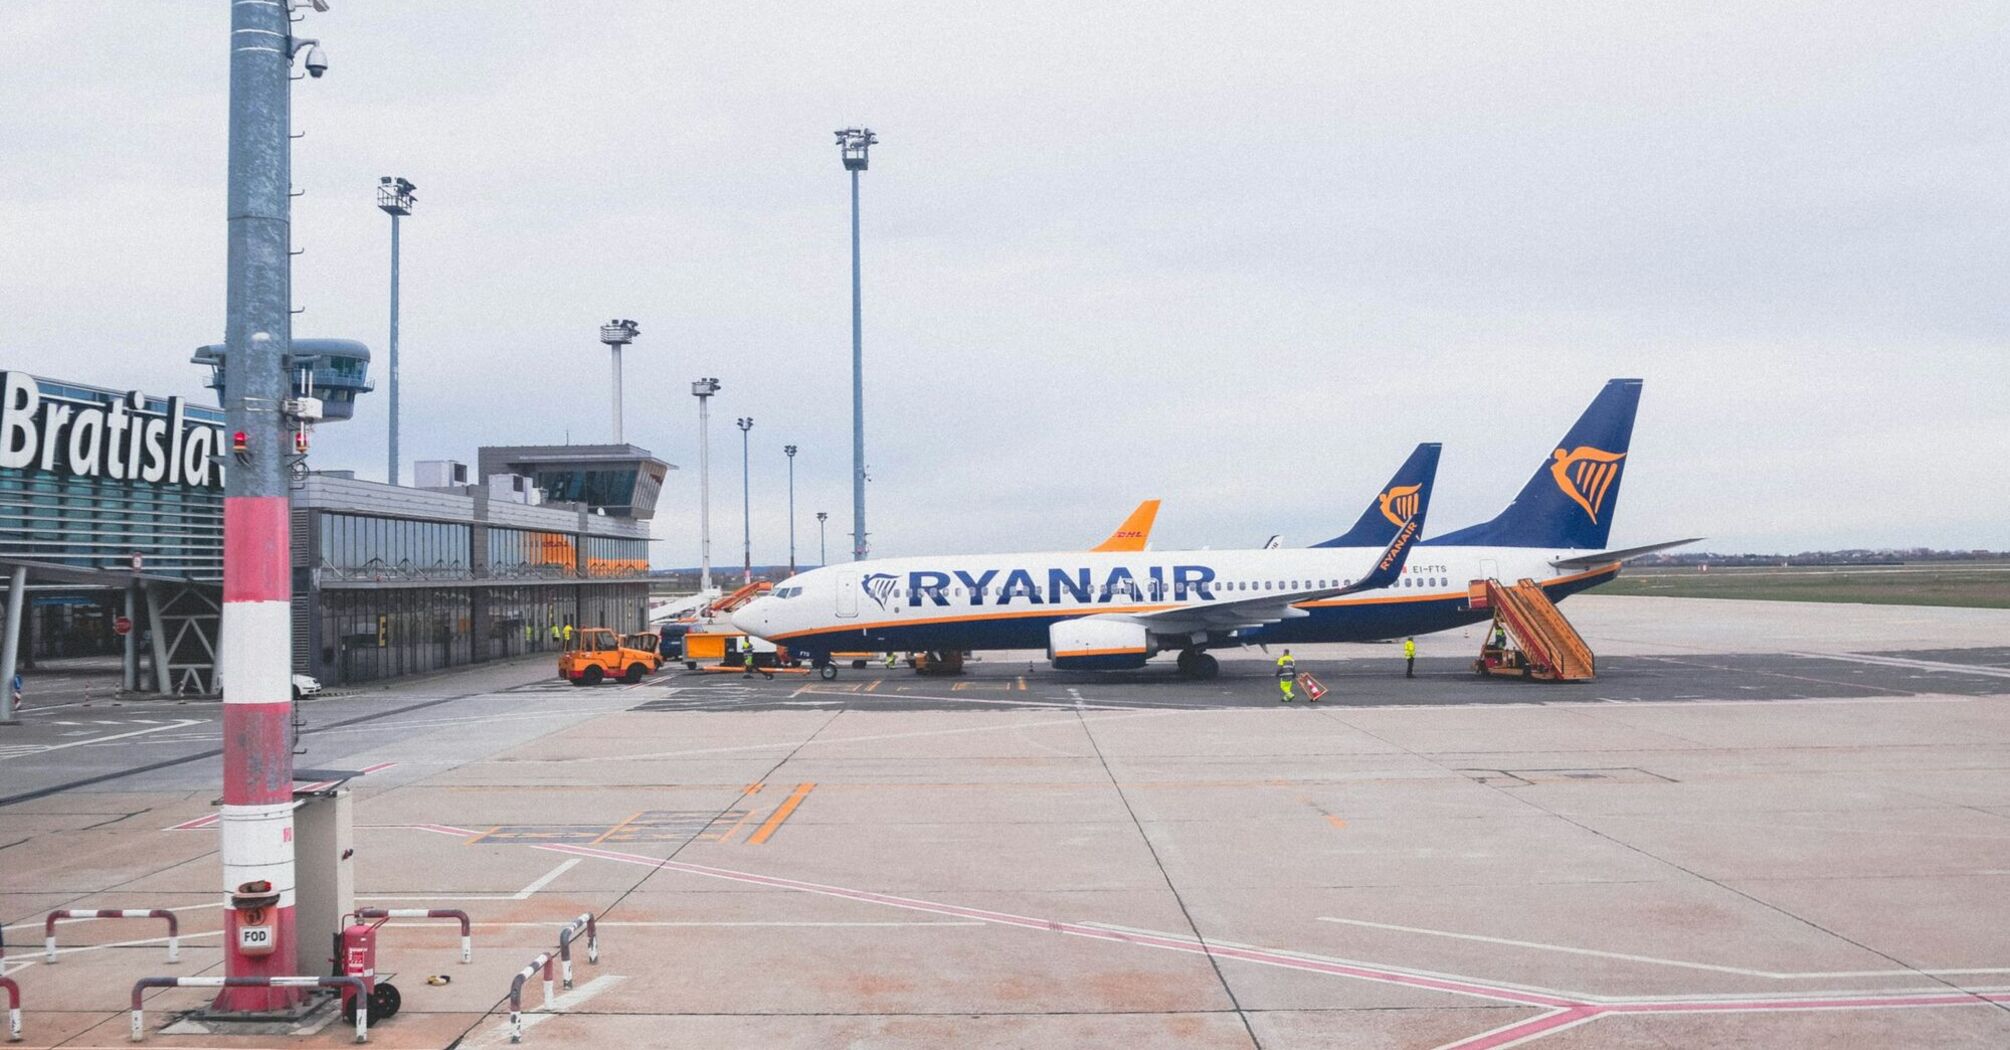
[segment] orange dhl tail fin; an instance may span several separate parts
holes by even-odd
[[[1094,552],[1128,552],[1145,550],[1161,501],[1157,499],[1146,499],[1137,507],[1108,539],[1089,549]]]

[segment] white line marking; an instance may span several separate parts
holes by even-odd
[[[92,744],[99,744],[183,727],[197,723],[202,720],[180,720],[172,724],[156,726],[150,728],[130,731],[125,733],[94,737],[63,744],[42,746],[36,750],[0,755],[0,760],[16,757],[27,754],[44,754],[54,751]]]
[[[552,1017],[572,1010],[627,979],[620,975],[605,975],[593,979],[571,991],[562,993],[550,1002],[535,1010],[525,1009],[522,1016],[522,1026],[526,1034],[535,1026]],[[462,1045],[469,1050],[510,1045],[511,1028],[505,1012],[504,1020]],[[534,982],[526,982],[525,999],[537,993],[530,987]]]
[[[524,900],[541,890],[567,871],[581,863],[582,858],[572,858],[560,864],[544,875],[526,886],[512,897],[516,900]]]
[[[1896,657],[1849,653],[1790,652],[1786,654],[1806,658],[1861,663],[1871,665],[2000,678],[2010,678],[2010,669],[1984,665],[1974,665]]]
[[[1745,976],[1782,980],[1998,974],[2010,973],[2010,968],[1900,969],[1851,971],[1779,972],[1686,961],[1584,948],[1342,918],[1320,916],[1317,921],[1507,946],[1530,948],[1562,953]]]

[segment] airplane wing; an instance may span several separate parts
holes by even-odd
[[[1089,549],[1093,552],[1133,552],[1147,550],[1149,538],[1161,501],[1157,499],[1148,499],[1143,501],[1105,541]]]
[[[1135,614],[1114,614],[1108,617],[1141,624],[1158,634],[1175,634],[1248,628],[1309,615],[1296,604],[1386,587],[1398,579],[1423,524],[1424,514],[1422,508],[1402,527],[1367,575],[1347,586],[1267,593],[1242,599]]]
[[[1617,561],[1622,562],[1651,553],[1702,541],[1702,536],[1641,546],[1552,560],[1550,564],[1558,568],[1587,568]]]

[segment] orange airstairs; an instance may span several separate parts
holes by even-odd
[[[1472,582],[1469,591],[1469,605],[1475,610],[1493,610],[1494,626],[1473,669],[1483,675],[1521,677],[1547,681],[1588,681],[1596,678],[1595,659],[1587,644],[1533,579],[1524,579],[1511,586],[1489,579]]]

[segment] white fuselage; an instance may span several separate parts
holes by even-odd
[[[736,627],[809,653],[856,649],[949,650],[1042,648],[1055,622],[1090,616],[1144,615],[1347,586],[1366,575],[1384,551],[1367,548],[1303,548],[1299,549],[1154,551],[1104,554],[1080,551],[878,559],[824,567],[793,576],[734,615]],[[1413,547],[1397,583],[1377,590],[1295,602],[1287,619],[1200,637],[1187,632],[1160,638],[1162,648],[1290,642],[1367,640],[1446,629],[1488,617],[1466,606],[1471,581],[1533,579],[1551,587],[1555,598],[1609,578],[1617,563],[1587,572],[1558,570],[1551,562],[1585,552],[1513,547],[1441,547]]]

